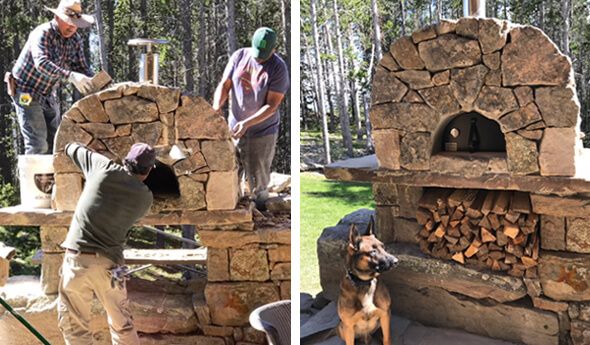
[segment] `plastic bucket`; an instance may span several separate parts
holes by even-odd
[[[51,208],[51,198],[53,187],[55,182],[53,164],[53,155],[18,155],[18,162],[20,188],[21,204],[26,207],[33,208]]]

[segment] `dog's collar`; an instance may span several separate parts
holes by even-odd
[[[368,279],[370,280],[365,280],[361,279],[357,276],[349,269],[347,269],[347,278],[350,280],[351,284],[355,287],[362,287],[371,285],[372,281],[376,278]]]

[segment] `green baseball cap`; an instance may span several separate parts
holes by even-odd
[[[270,57],[271,53],[276,45],[276,33],[271,29],[267,27],[262,27],[257,29],[253,36],[252,45],[254,57],[262,60],[266,60]]]

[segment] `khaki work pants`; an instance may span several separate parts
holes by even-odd
[[[278,134],[273,134],[256,138],[241,137],[237,141],[236,146],[238,154],[238,159],[240,164],[238,173],[240,178],[245,174],[245,179],[248,183],[251,197],[264,202],[269,198],[268,185],[270,181],[271,167],[275,152],[277,138]]]
[[[59,291],[58,313],[59,317],[59,325],[67,345],[93,345],[93,336],[90,327],[90,320],[91,304],[95,294],[107,312],[112,342],[115,345],[139,345],[139,339],[128,306],[127,292],[124,284],[111,284],[111,269],[118,266],[109,259],[99,255],[81,254],[74,254],[66,252],[63,263]]]

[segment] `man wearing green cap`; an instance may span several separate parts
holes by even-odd
[[[268,191],[267,187],[270,179],[270,169],[274,155],[280,120],[279,106],[290,85],[288,68],[284,61],[275,54],[276,40],[276,34],[271,28],[261,27],[253,34],[252,47],[239,49],[231,57],[225,69],[222,79],[215,92],[213,104],[213,108],[222,116],[221,108],[230,93],[232,98],[228,121],[233,136],[235,140],[240,164],[240,176],[245,175],[253,201],[255,201],[258,208],[265,209],[264,204],[268,197]]]

